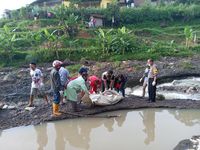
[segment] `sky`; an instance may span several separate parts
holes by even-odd
[[[2,13],[3,15],[5,9],[11,9],[9,10],[16,9],[17,9],[23,6],[27,6],[25,5],[29,4],[35,0],[0,0],[0,16],[2,16]]]

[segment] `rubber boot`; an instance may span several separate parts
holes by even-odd
[[[63,114],[59,112],[59,104],[57,104],[53,103],[53,115],[55,116],[59,116]]]

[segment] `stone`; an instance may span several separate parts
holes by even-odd
[[[0,103],[0,109],[2,109],[4,105],[3,103]]]
[[[186,93],[194,93],[198,92],[198,89],[195,87],[189,87],[186,91]]]
[[[165,100],[165,96],[161,94],[157,94],[156,99],[160,101],[161,101]]]
[[[15,74],[11,73],[10,73],[6,75],[5,75],[3,79],[3,81],[13,81],[17,79],[17,76]]]
[[[183,140],[180,142],[179,143],[174,149],[175,150],[199,150],[200,148],[200,136],[194,136],[190,139]]]

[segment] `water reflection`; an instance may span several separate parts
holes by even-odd
[[[120,113],[120,117],[115,118],[111,118],[107,119],[108,118],[103,118],[91,119],[90,122],[85,121],[84,119],[76,120],[69,120],[65,123],[59,123],[55,125],[56,136],[55,145],[55,149],[64,150],[67,148],[64,146],[69,145],[77,148],[81,148],[85,150],[91,149],[90,148],[90,136],[92,129],[94,129],[103,126],[107,129],[108,132],[113,132],[114,130],[114,126],[115,122],[120,128],[124,124],[128,112],[124,112],[126,113]],[[68,146],[67,149],[69,148]]]
[[[55,149],[63,150],[66,149],[65,147],[67,141],[70,146],[73,146],[77,148],[89,149],[89,144],[88,144],[90,140],[90,130],[84,131],[81,129],[78,123],[73,123],[73,120],[72,120],[70,121],[69,121],[63,125],[64,124],[59,124],[55,125],[56,135],[56,139],[55,144],[56,148]],[[81,132],[79,132],[79,127],[81,130]]]
[[[176,119],[177,120],[183,123],[187,126],[192,126],[196,124],[199,124],[200,122],[200,116],[199,111],[189,110],[193,112],[192,113],[188,113],[188,110],[181,110],[183,111],[177,110],[169,110],[169,113],[173,115]]]
[[[126,119],[128,112],[129,111],[124,111],[124,112],[120,114],[120,117],[116,117],[115,120],[118,126],[118,127],[122,127]]]
[[[150,111],[147,109],[143,110],[142,113],[140,111],[139,114],[142,118],[144,127],[143,131],[146,135],[146,137],[144,141],[144,143],[148,145],[149,144],[155,140],[155,111]]]
[[[116,149],[131,149],[154,150],[159,149],[166,150],[173,149],[177,143],[183,139],[189,138],[194,135],[200,134],[200,110],[177,110],[169,109],[171,110],[153,109],[141,109],[143,110],[111,112],[110,114],[120,115],[120,117],[112,118],[80,118],[78,119],[61,121],[53,123],[49,123],[34,127],[32,126],[21,128],[16,128],[4,131],[0,137],[0,150],[22,150],[26,149],[33,150],[82,150],[80,149],[89,150]],[[178,133],[172,135],[173,133]]]
[[[35,126],[34,128],[36,132],[37,138],[38,150],[44,150],[44,149],[48,142],[47,128],[47,124],[42,125],[44,126]]]

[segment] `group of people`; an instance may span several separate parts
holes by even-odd
[[[70,77],[69,71],[64,67],[66,67],[65,63],[62,62],[58,60],[55,60],[52,65],[53,69],[52,69],[50,74],[51,86],[51,90],[53,94],[53,115],[58,116],[62,114],[59,111],[59,107],[60,103],[64,103],[64,98],[65,100],[67,99],[68,104],[72,111],[77,112],[75,111],[80,111],[77,106],[78,96],[81,95],[82,97],[86,94],[91,94],[103,92],[106,90],[115,90],[120,93],[125,97],[125,86],[127,81],[127,77],[126,76],[122,74],[114,75],[113,71],[109,70],[103,73],[101,78],[98,77],[94,75],[89,76],[89,70],[90,69],[85,66],[83,66],[79,69],[77,77]],[[32,107],[34,98],[38,94],[43,96],[46,101],[46,103],[48,103],[48,99],[46,94],[45,92],[43,80],[43,75],[40,69],[37,68],[36,63],[32,62],[30,65],[30,73],[32,80],[30,96],[28,107]]]
[[[92,94],[102,92],[106,90],[115,90],[123,96],[125,97],[125,88],[127,81],[127,77],[123,74],[116,74],[111,70],[104,72],[100,78],[94,75],[89,76],[89,68],[83,66],[79,69],[77,77],[70,77],[69,71],[65,68],[66,64],[56,59],[52,64],[53,69],[51,71],[50,76],[51,86],[51,90],[53,93],[53,115],[60,116],[59,107],[60,103],[64,103],[64,98],[68,103],[72,111],[77,112],[75,111],[80,111],[77,106],[78,97],[80,94],[82,98],[86,94]],[[155,102],[156,92],[156,87],[158,70],[152,59],[149,59],[147,63],[147,67],[143,76],[140,80],[141,83],[144,79],[143,92],[142,96],[144,97],[146,88],[148,85],[149,98],[149,102]],[[32,62],[30,65],[30,73],[32,80],[30,96],[28,107],[33,106],[34,97],[38,94],[42,95],[48,104],[48,98],[45,92],[43,80],[43,75],[40,69],[37,68],[36,63]]]

